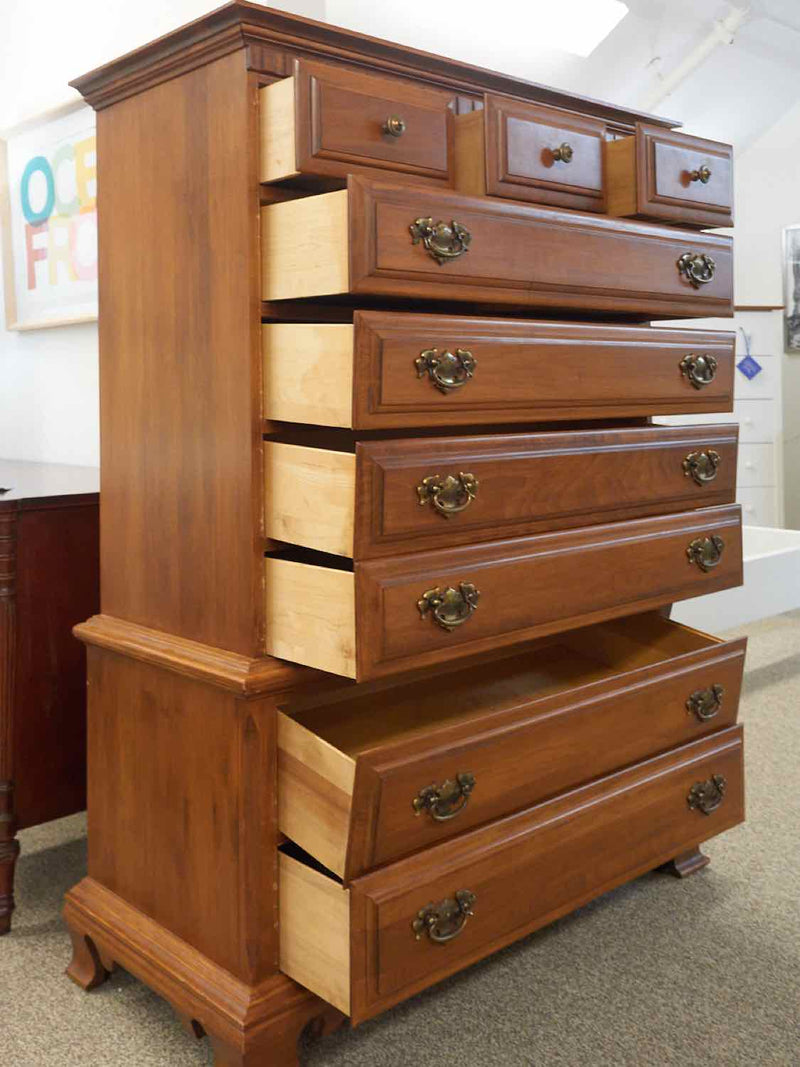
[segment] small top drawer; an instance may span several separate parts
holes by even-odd
[[[602,121],[560,110],[490,95],[486,97],[484,110],[456,118],[456,183],[460,191],[477,195],[490,195],[599,212],[603,210],[603,150],[605,127]]]
[[[634,136],[606,144],[607,211],[610,215],[647,218],[702,227],[731,226],[733,222],[732,146],[638,123]]]
[[[411,176],[452,184],[453,94],[397,78],[378,76],[328,64],[297,60],[294,76],[260,89],[260,181],[271,182],[303,174],[342,177],[361,168],[399,171]]]

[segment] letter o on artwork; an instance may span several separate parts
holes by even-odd
[[[35,156],[27,164],[22,175],[20,186],[21,201],[23,213],[28,223],[32,225],[37,225],[46,221],[52,213],[55,201],[55,182],[51,166],[44,156]],[[34,211],[30,205],[29,189],[31,178],[37,171],[41,172],[45,178],[47,193],[44,205],[40,211]]]

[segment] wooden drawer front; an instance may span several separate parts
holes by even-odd
[[[392,312],[357,311],[351,324],[270,324],[262,326],[265,414],[268,419],[362,429],[595,418],[728,411],[732,409],[734,334],[722,332],[421,315]],[[700,356],[712,358],[716,364],[712,381],[697,387],[681,369]]]
[[[263,298],[268,301],[325,295],[358,294],[488,302],[502,304],[609,310],[667,317],[726,315],[732,311],[732,263],[730,238],[535,206],[441,193],[407,185],[390,185],[350,176],[347,189],[262,208]],[[685,255],[713,259],[713,277],[705,284],[693,285],[678,263]],[[428,239],[412,227],[428,218],[451,229],[452,221],[464,228],[463,237]],[[424,246],[427,239],[433,250],[460,251],[457,257],[440,261]]]
[[[267,653],[360,680],[449,660],[742,584],[740,511],[733,506],[565,531],[514,540],[354,564],[353,571],[287,558],[266,558]],[[714,564],[713,538],[721,538],[724,546],[716,564],[706,572],[688,558],[689,547],[696,542]]]
[[[639,124],[634,137],[610,143],[606,146],[608,174],[608,209],[611,214],[642,217],[698,226],[732,226],[733,222],[732,150],[730,146],[647,125]]]
[[[288,443],[265,442],[266,537],[357,559],[439,548],[594,523],[734,502],[736,479],[736,426],[669,427],[359,442],[354,453]]]
[[[603,185],[603,147],[606,128],[601,121],[546,107],[515,101],[489,94],[483,110],[456,118],[457,187],[463,192],[537,202],[589,211],[602,211],[604,206]],[[474,172],[480,184],[471,184],[468,177]],[[485,182],[480,171],[485,166]]]
[[[733,727],[659,756],[356,880],[350,890],[292,856],[281,855],[281,969],[352,1017],[356,1024],[560,917],[605,892],[648,871],[744,820],[742,727]],[[465,892],[470,894],[472,916],[433,933],[456,933],[447,943],[436,943],[415,922],[428,909]]]
[[[279,829],[347,883],[360,874],[635,762],[736,722],[746,641],[723,642],[668,621],[653,612],[563,635],[557,642],[508,658],[379,692],[367,685],[366,692],[279,715]]]
[[[453,148],[453,94],[397,78],[367,74],[343,67],[298,59],[293,77],[260,89],[261,153],[261,181],[270,182],[301,174],[342,176],[359,168],[393,170],[451,184]],[[394,135],[385,128],[390,119],[400,120],[403,126],[391,125],[399,135]]]

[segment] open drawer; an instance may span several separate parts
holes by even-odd
[[[733,425],[655,426],[614,429],[357,441],[344,432],[319,431],[264,443],[265,527],[267,538],[359,560],[475,542],[734,502],[736,485],[737,426]]]
[[[571,911],[612,888],[642,874],[742,821],[744,812],[741,727],[732,727],[648,760],[360,878],[348,888],[288,844],[280,856],[280,967],[285,973],[349,1015],[356,1024]]]
[[[649,613],[566,633],[551,643],[520,654],[389,689],[352,693],[309,706],[286,706],[279,714],[279,829],[347,883],[360,874],[617,769],[736,722],[746,640],[723,641]]]
[[[639,611],[740,584],[742,576],[740,508],[728,506],[580,528],[504,541],[356,562],[296,548],[265,558],[266,651],[274,656],[361,680],[428,666]]]

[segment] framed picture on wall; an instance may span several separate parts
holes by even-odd
[[[2,242],[6,329],[25,330],[96,320],[98,312],[97,283],[96,144],[94,111],[81,103],[71,104],[32,119],[10,131],[0,143],[0,226]]]
[[[787,353],[800,353],[800,224],[783,229],[783,245],[785,349]]]

